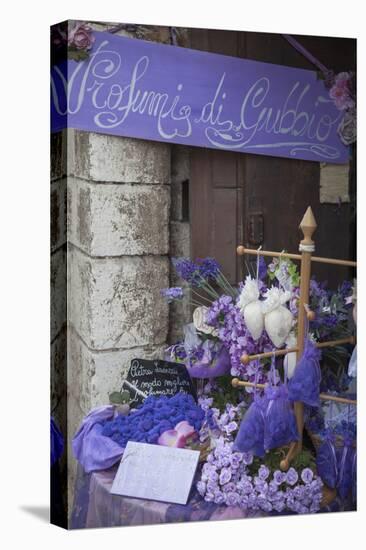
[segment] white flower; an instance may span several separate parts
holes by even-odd
[[[257,280],[248,275],[246,278],[245,283],[241,292],[238,303],[239,308],[242,313],[244,312],[244,308],[250,303],[259,299],[259,291],[258,284]]]
[[[193,317],[193,322],[195,329],[205,334],[210,334],[213,336],[217,336],[219,332],[215,328],[206,324],[206,316],[208,308],[204,306],[199,306],[194,310]]]
[[[266,314],[276,309],[290,300],[292,294],[288,291],[284,291],[277,287],[272,286],[265,294],[265,299],[262,303],[262,310],[264,314]]]

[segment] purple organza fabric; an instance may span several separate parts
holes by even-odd
[[[316,461],[317,470],[318,474],[326,485],[333,489],[336,488],[338,476],[338,465],[334,435],[330,430],[326,435],[317,452]]]
[[[78,466],[74,501],[71,519],[71,529],[123,526],[129,526],[196,521],[211,521],[267,516],[268,514],[259,510],[245,510],[237,506],[229,507],[205,501],[199,494],[196,488],[196,482],[199,478],[199,472],[193,484],[187,505],[173,504],[150,500],[113,495],[110,492],[117,469],[113,468],[105,471],[94,472],[89,475],[82,471],[82,467]]]
[[[300,401],[312,407],[319,407],[320,403],[319,399],[321,375],[319,361],[321,356],[320,352],[311,341],[307,338],[305,342],[304,352],[297,365],[293,376],[288,383],[288,392],[290,401]]]
[[[241,422],[239,430],[234,442],[234,449],[241,452],[251,452],[256,456],[263,457],[265,453],[264,444],[264,414],[267,404],[267,398],[256,393],[252,402]]]
[[[51,445],[50,443],[51,453],[51,465],[52,467],[61,456],[63,452],[64,446],[64,440],[62,434],[51,415],[50,427]]]
[[[288,444],[299,439],[295,416],[291,404],[288,399],[288,392],[285,383],[278,386],[268,386],[265,390],[265,395],[268,401],[264,415],[264,448],[266,451],[272,449]]]
[[[114,415],[114,407],[111,405],[99,407],[94,409],[84,418],[80,427],[72,441],[72,448],[75,457],[83,467],[86,473],[99,470],[105,470],[109,468],[119,461],[123,453],[124,449],[110,438],[102,435],[103,425],[104,421],[112,419]]]
[[[220,350],[212,360],[211,350],[207,348],[201,361],[195,363],[190,366],[186,365],[189,373],[192,378],[212,378],[225,375],[230,372],[231,365],[230,358],[228,351],[222,346]],[[203,347],[205,348],[206,341]]]

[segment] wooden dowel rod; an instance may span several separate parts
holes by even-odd
[[[357,405],[357,400],[347,399],[349,398],[344,398],[326,394],[327,393],[321,393],[319,396],[321,400],[326,401],[328,400],[344,404]]]
[[[355,342],[355,338],[354,336],[351,336],[341,339],[330,341],[316,343],[316,347],[318,348],[333,347],[344,344],[354,344]]]
[[[357,401],[355,400],[334,396],[330,394],[322,393],[319,396],[321,400],[326,401],[332,401],[345,404],[357,405]],[[263,384],[257,384],[250,382],[242,381],[237,378],[232,378],[232,385],[234,388],[241,387],[256,387],[259,389],[265,389],[267,385]]]
[[[286,355],[293,352],[298,352],[300,348],[295,347],[291,348],[286,348],[274,351],[251,355],[246,354],[242,354],[241,361],[244,365],[254,360],[268,358],[272,357],[273,355],[278,356]],[[323,342],[318,342],[314,345],[318,348],[333,347],[340,345],[347,344],[355,344],[355,336],[350,336],[345,338],[336,340]]]
[[[273,356],[279,356],[286,355],[289,353],[298,351],[298,347],[294,348],[287,348],[274,351],[251,355],[243,354],[241,358],[241,362],[244,364],[248,364],[249,362],[257,359],[268,358],[269,358]]]
[[[272,257],[281,257],[301,261],[301,254],[292,254],[294,253],[268,251],[249,249],[242,246],[238,246],[237,251],[237,255],[243,255],[247,254],[252,255],[258,255]],[[357,267],[357,262],[348,260],[344,260],[313,256],[312,256],[310,261],[314,262],[345,266]]]
[[[328,258],[312,256],[311,261],[313,262],[329,264],[338,265],[342,266],[357,267],[357,262],[348,260],[344,260]]]
[[[252,255],[256,255],[272,257],[277,257],[288,258],[296,260],[301,260],[301,255],[297,254],[290,253],[284,252],[279,252],[259,250],[252,249],[246,248],[241,245],[237,247],[237,254],[239,255],[243,255],[247,254]]]

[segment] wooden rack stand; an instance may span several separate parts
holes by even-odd
[[[296,254],[248,249],[240,245],[237,249],[237,255],[257,255],[273,257],[287,258],[300,261],[300,292],[298,312],[297,337],[297,347],[284,349],[271,352],[252,355],[244,354],[241,359],[244,365],[253,360],[274,356],[282,356],[296,351],[298,361],[304,350],[305,339],[306,319],[313,320],[315,315],[308,306],[311,271],[311,262],[316,262],[353,267],[357,266],[356,262],[312,256],[315,246],[312,236],[317,226],[311,207],[309,205],[299,226],[304,236],[299,245],[300,254]],[[304,422],[304,406],[302,402],[294,402],[294,408],[299,436],[299,440],[290,444],[289,450],[285,459],[281,461],[280,468],[285,471],[289,468],[291,461],[302,449]],[[354,336],[332,341],[317,343],[317,348],[332,347],[348,343],[355,343]],[[341,403],[356,405],[358,401],[334,396],[330,394],[320,394],[320,399],[333,401]],[[255,384],[234,378],[232,382],[233,387],[250,386]],[[266,386],[258,384],[257,388]]]

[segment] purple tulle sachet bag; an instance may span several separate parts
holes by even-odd
[[[272,449],[277,448],[299,439],[295,416],[291,404],[288,399],[288,392],[285,383],[278,386],[270,386],[265,389],[265,394],[268,401],[264,416],[264,448],[266,451]]]
[[[320,352],[308,338],[305,341],[304,351],[297,365],[293,376],[288,383],[288,396],[290,401],[300,401],[312,407],[320,407],[320,402],[319,398],[321,375],[319,361],[321,356]]]
[[[267,403],[267,398],[256,393],[255,392],[252,404],[250,406],[241,422],[240,427],[233,446],[234,450],[242,452],[251,452],[256,456],[263,457],[265,453],[264,444],[264,413]]]

